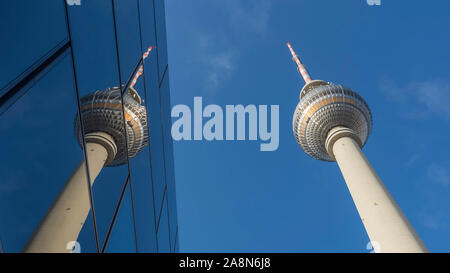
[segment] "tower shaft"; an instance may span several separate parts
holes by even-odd
[[[390,253],[394,252],[413,253],[428,252],[426,247],[381,180],[361,150],[360,145],[351,134],[343,128],[335,128],[329,133],[327,143],[332,137],[333,139],[328,148],[336,160],[345,180],[347,186],[366,230],[370,239],[375,252],[385,252]]]
[[[90,211],[90,206],[89,193],[85,160],[82,160],[73,172],[52,205],[48,210],[22,252],[29,253],[69,253],[73,250],[68,247],[68,243],[76,241]],[[92,186],[96,178],[110,157],[115,155],[115,144],[113,139],[108,135],[101,132],[86,134],[86,149],[89,166],[90,181]]]

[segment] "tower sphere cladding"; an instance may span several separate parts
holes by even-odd
[[[329,151],[327,140],[328,135],[332,129],[341,126],[347,128],[353,136],[358,136],[356,140],[362,148],[364,146],[370,134],[372,127],[372,116],[368,105],[360,95],[348,88],[331,83],[318,80],[314,80],[307,83],[303,88],[300,94],[300,100],[293,115],[293,130],[296,140],[301,147],[307,154],[316,159],[327,161],[335,161],[333,155]]]
[[[137,92],[134,88],[130,87],[123,97],[124,114],[126,121],[125,125],[126,129],[124,131],[122,110],[121,89],[117,87],[114,87],[109,89],[100,91],[96,91],[81,98],[81,110],[85,135],[96,132],[103,132],[108,134],[114,139],[117,150],[115,153],[109,153],[109,158],[107,159],[106,166],[115,166],[124,164],[127,160],[127,152],[125,147],[128,147],[128,157],[135,157],[148,143],[147,117],[145,108],[141,103],[141,99]],[[78,116],[75,118],[75,134],[81,147],[83,138]],[[128,141],[126,146],[125,139]],[[114,158],[110,157],[115,154]]]

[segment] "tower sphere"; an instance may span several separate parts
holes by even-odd
[[[127,159],[127,152],[125,147],[128,147],[128,157],[135,157],[148,143],[148,134],[146,109],[141,103],[141,99],[136,90],[131,88],[123,95],[124,113],[126,121],[125,125],[126,129],[124,130],[123,122],[121,92],[120,88],[114,87],[109,89],[100,91],[96,91],[81,98],[81,110],[85,135],[96,132],[102,132],[106,133],[112,137],[117,147],[117,151],[114,158],[108,158],[105,166],[116,166],[126,163]],[[75,118],[75,134],[81,147],[82,139],[82,134],[78,116]],[[124,141],[127,140],[127,145]]]
[[[369,107],[362,97],[355,92],[345,87],[331,83],[318,80],[313,80],[304,86],[300,94],[300,101],[297,106],[293,118],[293,130],[296,140],[301,147],[307,154],[316,159],[327,161],[334,161],[327,151],[326,144],[328,133],[334,128],[341,126],[350,129],[359,139],[357,140],[362,147],[366,143],[372,128],[372,116]]]

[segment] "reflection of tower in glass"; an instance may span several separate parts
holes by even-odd
[[[123,126],[122,105],[120,93],[122,91],[118,88],[113,88],[103,91],[96,91],[82,98],[81,99],[81,109],[85,134],[87,143],[96,132],[102,132],[108,135],[113,139],[115,143],[114,147],[108,147],[108,158],[105,166],[116,166],[126,163],[127,159],[127,152],[129,157],[134,157],[148,142],[147,120],[145,107],[141,105],[141,99],[134,88],[129,88],[128,92],[123,96],[125,123],[126,130]],[[75,133],[78,138],[79,144],[83,141],[81,128],[78,115],[75,120]],[[125,150],[128,146],[128,152]]]
[[[123,97],[123,105],[126,130],[124,126],[122,112],[122,104],[119,87],[102,91],[96,91],[81,98],[81,107],[85,136],[90,180],[92,185],[104,166],[117,166],[127,162],[127,156],[134,157],[148,142],[147,117],[145,107],[141,105],[141,99],[134,89],[130,88]],[[76,241],[90,210],[89,192],[86,174],[85,161],[83,160],[74,171],[36,230],[23,252],[71,252],[66,247],[69,242]],[[80,144],[83,140],[83,136],[78,115],[75,120],[75,133]]]
[[[126,163],[128,159],[137,155],[148,143],[148,133],[146,109],[141,103],[141,98],[133,87],[139,77],[143,72],[144,67],[140,66],[129,88],[121,98],[121,88],[116,87],[101,91],[96,91],[81,98],[81,115],[83,122],[84,134],[80,124],[80,119],[78,115],[75,119],[75,134],[81,147],[83,140],[83,134],[86,142],[86,153],[88,161],[88,172],[86,170],[86,163],[83,159],[74,171],[34,232],[23,251],[28,252],[71,252],[71,247],[77,239],[90,210],[89,190],[86,175],[89,171],[91,187],[104,166],[118,166]],[[142,57],[146,58],[152,47]],[[125,127],[122,119],[125,118]]]
[[[325,161],[336,161],[343,175],[354,202],[370,239],[375,248],[375,252],[427,252],[427,249],[378,176],[361,150],[368,138],[372,128],[372,117],[369,107],[362,97],[355,92],[342,86],[319,80],[311,80],[310,76],[289,43],[287,43],[299,71],[306,83],[300,93],[300,100],[293,115],[293,130],[295,138],[302,149],[313,158]]]

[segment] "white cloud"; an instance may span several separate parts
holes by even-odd
[[[220,1],[227,6],[230,13],[230,21],[233,26],[236,27],[258,33],[264,33],[267,29],[269,22],[271,7],[270,1],[266,0],[229,0],[225,1]]]
[[[426,227],[430,229],[436,230],[437,229],[441,226],[441,223],[442,219],[433,213],[429,212],[431,211],[422,210],[419,214],[419,218],[422,224]]]
[[[431,181],[435,183],[443,186],[446,187],[450,186],[450,173],[449,169],[450,167],[450,163],[448,162],[437,164],[439,163],[433,163],[428,166],[427,173],[428,177]]]
[[[227,43],[228,39],[227,34],[227,28],[232,27],[240,33],[251,33],[262,34],[266,32],[269,24],[271,5],[270,1],[266,0],[247,0],[243,1],[237,0],[229,0],[225,1],[214,1],[216,8],[222,12],[228,20],[228,25],[226,24],[214,29],[214,33],[205,29],[197,34],[198,48],[201,50],[202,62],[206,70],[205,87],[210,90],[218,88],[223,82],[231,77],[237,63],[237,52],[236,48]]]
[[[412,155],[411,155],[407,161],[406,160],[405,166],[409,167],[416,163],[417,161],[420,157],[420,155],[416,153]]]
[[[415,90],[417,98],[421,103],[425,105],[427,109],[431,112],[441,116],[446,119],[450,120],[450,82],[427,81],[423,82],[412,84],[411,88]]]
[[[223,52],[217,55],[212,56],[210,59],[210,65],[217,69],[220,69],[226,71],[230,71],[233,69],[233,65],[231,61],[233,53],[229,51],[225,52]]]
[[[240,50],[249,38],[259,35],[265,35],[269,30],[272,1],[268,0],[202,0],[194,5],[169,1],[167,6],[168,14],[168,30],[169,44],[182,44],[182,55],[178,57],[180,62],[184,61],[196,70],[186,69],[183,74],[196,81],[208,92],[215,92],[227,81],[233,76],[234,71],[238,70]],[[201,14],[195,13],[200,8],[209,11]],[[172,20],[177,22],[176,30],[172,25]],[[176,39],[170,37],[178,37]]]
[[[403,87],[398,86],[397,84],[387,77],[380,78],[379,87],[380,89],[390,101],[396,102],[404,107],[399,107],[399,115],[407,119],[422,120],[429,118],[432,114],[448,121],[450,121],[450,81],[433,80],[417,82],[413,82]],[[420,107],[416,107],[417,104]]]
[[[204,35],[198,35],[197,39],[198,47],[198,48],[203,50],[206,49],[207,49],[212,46],[213,41],[208,36]]]
[[[18,172],[14,174],[9,174],[6,178],[1,181],[0,186],[0,192],[8,194],[11,193],[18,191],[22,189],[26,186],[26,178],[24,174],[20,172]]]
[[[424,167],[424,174],[415,188],[420,191],[420,196],[417,196],[417,204],[420,208],[417,217],[421,224],[425,227],[432,230],[448,230],[450,223],[450,215],[448,212],[448,195],[450,192],[450,161],[444,161],[440,162],[433,162]]]
[[[406,90],[401,88],[391,79],[385,76],[384,76],[380,78],[379,83],[379,88],[382,93],[388,98],[388,100],[395,102],[399,102],[404,103],[406,100]]]
[[[440,229],[441,230],[447,230],[449,226],[450,222],[450,218],[446,204],[447,203],[441,203],[431,202],[422,207],[422,208],[418,214],[418,218],[423,226],[429,229],[436,230]]]
[[[204,31],[197,31],[195,34],[195,43],[196,43],[194,55],[198,57],[192,59],[195,64],[200,65],[202,77],[202,84],[205,89],[210,92],[215,90],[221,86],[223,82],[231,77],[237,63],[237,53],[235,49],[229,46],[224,47],[223,37],[217,37],[217,34]]]
[[[217,88],[222,82],[222,81],[231,76],[231,74],[234,69],[234,62],[235,62],[234,58],[235,54],[232,50],[227,50],[227,51],[210,54],[206,57],[205,62],[206,67],[207,71],[207,75],[205,79],[205,83],[207,88]]]

